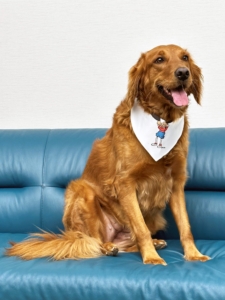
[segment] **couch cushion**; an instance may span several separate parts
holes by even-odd
[[[198,240],[196,243],[200,251],[207,255],[211,256],[212,260],[204,263],[198,262],[185,262],[181,246],[179,242],[174,240],[168,241],[168,247],[158,252],[168,264],[166,267],[160,265],[156,266],[143,264],[139,253],[121,253],[116,257],[103,257],[96,259],[81,260],[77,261],[73,260],[60,261],[56,262],[45,258],[28,261],[23,261],[15,257],[3,257],[4,248],[8,246],[8,240],[20,241],[27,236],[23,234],[0,234],[0,299],[17,300],[29,299],[36,300],[50,299],[59,300],[63,299],[102,300],[161,299],[167,300],[182,299],[225,300],[225,289],[223,288],[225,279],[225,241],[203,241]]]
[[[188,167],[189,179],[186,186],[186,189],[191,190],[197,190],[220,191],[225,191],[225,128],[207,128],[202,129],[190,129],[190,143],[188,161]]]
[[[49,130],[0,130],[0,188],[10,187],[12,188],[16,188],[41,185],[42,181],[43,161],[46,144],[48,138]]]
[[[185,191],[186,204],[189,218],[193,235],[195,239],[208,239],[210,240],[221,239],[225,240],[225,230],[222,229],[225,228],[225,220],[224,216],[225,208],[225,192],[220,191],[216,192],[204,191]],[[177,227],[170,211],[168,206],[165,212],[165,217],[168,222],[167,230],[163,233],[160,233],[160,237],[162,237],[165,239],[179,239]]]
[[[106,129],[75,129],[71,130],[70,129],[66,130],[52,130],[49,134],[48,142],[46,146],[46,150],[45,154],[43,172],[43,183],[45,186],[58,187],[66,187],[69,182],[73,179],[77,179],[81,176],[83,171],[93,143],[97,138],[101,138],[105,135]]]
[[[41,214],[42,210],[40,205],[42,196],[42,189],[38,185],[33,187],[15,188],[0,188],[0,232],[22,233],[25,232],[34,232],[39,230],[36,226],[41,227]]]

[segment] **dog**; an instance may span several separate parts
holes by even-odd
[[[167,246],[165,241],[151,238],[157,231],[165,229],[166,223],[162,213],[168,202],[178,228],[185,259],[189,261],[206,261],[211,258],[202,254],[196,248],[191,230],[185,203],[184,188],[187,177],[188,129],[187,109],[189,101],[188,96],[192,94],[197,103],[200,104],[202,85],[202,77],[201,70],[194,62],[188,51],[176,45],[162,45],[142,54],[137,62],[129,71],[128,91],[125,97],[117,108],[113,118],[112,126],[103,138],[94,142],[93,147],[82,175],[80,179],[71,181],[66,188],[63,221],[65,229],[61,234],[57,234],[45,232],[33,234],[30,238],[19,243],[12,243],[12,247],[6,250],[6,256],[17,256],[27,260],[42,257],[50,257],[56,260],[90,258],[105,255],[117,255],[118,251],[140,251],[144,264],[167,265],[156,250]],[[134,131],[134,127],[131,119],[135,104],[146,119],[152,116],[169,124],[183,122],[176,142],[167,154],[155,160],[142,144]],[[142,131],[148,128],[143,125]],[[149,136],[150,143],[153,136]]]

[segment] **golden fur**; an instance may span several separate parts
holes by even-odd
[[[95,141],[84,171],[80,179],[70,182],[65,192],[65,207],[63,219],[65,231],[58,235],[45,232],[38,234],[25,241],[15,244],[6,251],[6,255],[12,255],[27,259],[49,256],[57,260],[96,257],[103,255],[116,255],[118,250],[131,251],[140,250],[144,263],[159,264],[166,264],[164,260],[159,256],[156,250],[167,245],[163,240],[153,240],[151,236],[166,226],[162,213],[168,202],[178,227],[186,260],[196,260],[205,261],[210,258],[203,255],[196,249],[190,227],[185,204],[184,187],[187,176],[186,170],[188,147],[188,131],[187,106],[177,106],[166,98],[159,91],[158,87],[162,86],[169,90],[182,85],[188,95],[193,94],[196,101],[200,103],[202,84],[202,77],[200,68],[195,64],[187,51],[175,45],[157,47],[141,55],[140,60],[130,69],[127,95],[117,108],[113,120],[113,125],[102,139]],[[156,162],[141,145],[133,132],[130,119],[130,112],[136,98],[145,111],[158,116],[168,122],[174,121],[184,115],[185,123],[182,135],[173,149],[165,156]],[[190,74],[188,78],[181,81],[174,73],[179,68],[186,68]]]

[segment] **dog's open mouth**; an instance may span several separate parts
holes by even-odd
[[[160,85],[158,87],[159,92],[168,100],[172,102],[177,106],[179,107],[183,106],[187,106],[189,102],[187,95],[183,87],[181,86],[178,87],[174,89],[167,89],[164,87]]]

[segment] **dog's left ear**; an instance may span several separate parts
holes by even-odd
[[[131,108],[133,107],[136,96],[137,98],[138,92],[139,83],[140,81],[145,68],[145,54],[142,54],[137,63],[130,69],[129,74],[128,89],[127,93],[127,97],[126,97],[130,107]]]
[[[198,104],[201,104],[202,86],[203,78],[201,70],[193,61],[191,64],[191,72],[193,80],[192,84],[189,90],[192,95],[193,93],[193,95],[195,99]]]

